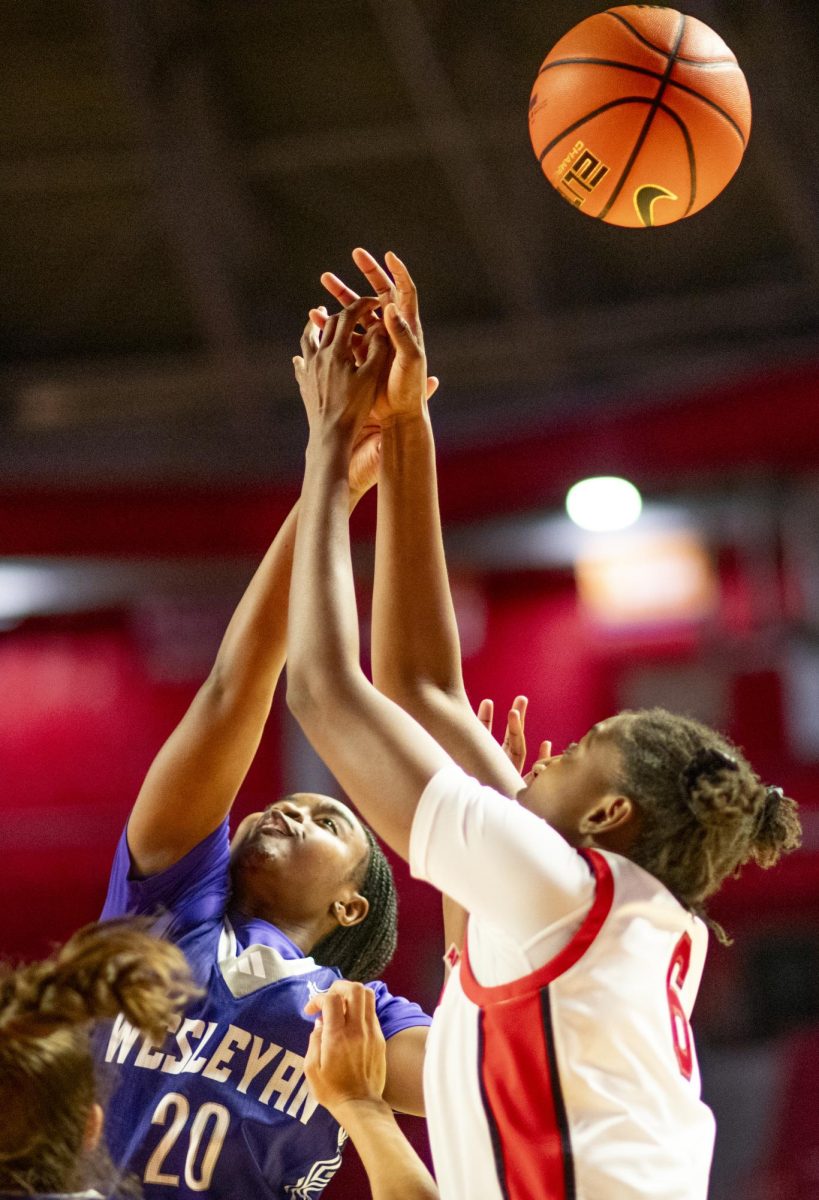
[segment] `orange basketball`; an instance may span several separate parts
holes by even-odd
[[[634,4],[609,9],[580,22],[557,43],[541,66],[530,98],[529,123],[533,148],[547,178],[563,198],[586,215],[617,225],[637,228],[669,224],[699,211],[722,191],[741,163],[750,133],[751,105],[747,83],[734,55],[717,33],[700,21],[668,8]]]

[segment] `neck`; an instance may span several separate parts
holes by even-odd
[[[635,822],[629,822],[598,834],[588,840],[588,845],[604,850],[612,852],[628,858],[632,857],[631,852],[637,838],[638,830]]]
[[[245,918],[258,918],[275,927],[299,948],[304,955],[308,955],[312,948],[334,928],[327,917],[310,919],[297,919],[285,917],[263,901],[239,892],[234,892],[232,907]]]

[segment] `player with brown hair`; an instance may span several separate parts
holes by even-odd
[[[122,1014],[149,1038],[162,1038],[169,1024],[198,990],[192,983],[183,954],[175,947],[148,934],[145,922],[115,921],[84,927],[48,960],[19,967],[0,965],[0,1193],[14,1195],[78,1193],[95,1186],[109,1192],[118,1184],[115,1169],[100,1145],[104,1113],[98,1099],[88,1033],[96,1022]]]

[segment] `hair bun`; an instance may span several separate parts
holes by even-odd
[[[735,758],[715,748],[702,747],[693,756],[682,772],[682,778],[687,792],[691,794],[701,781],[715,782],[718,774],[724,771],[738,771],[739,765]]]
[[[785,795],[781,787],[769,786],[764,789],[764,797],[760,803],[751,851],[751,855],[758,864],[765,868],[774,865],[782,854],[797,849],[801,844],[801,827],[798,815],[798,806],[793,799]]]

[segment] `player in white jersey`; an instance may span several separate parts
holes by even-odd
[[[387,258],[396,284],[368,255],[355,254],[383,304],[385,332],[376,322],[361,342],[355,324],[370,324],[375,301],[359,301],[336,280],[330,286],[349,310],[325,321],[320,340],[309,325],[295,366],[311,426],[293,576],[289,636],[289,703],[314,745],[359,807],[417,874],[453,897],[469,912],[468,937],[435,1017],[425,1065],[425,1094],[440,1193],[449,1200],[610,1200],[704,1200],[713,1138],[712,1118],[700,1100],[697,1064],[688,1021],[702,970],[706,938],[705,902],[725,878],[751,859],[766,867],[799,841],[794,801],[763,785],[739,751],[713,730],[661,710],[621,714],[601,723],[557,757],[546,747],[524,780],[493,742],[465,700],[440,535],[432,441],[423,393],[426,368],[414,287],[400,260]],[[369,683],[359,667],[357,621],[346,517],[349,448],[371,410],[383,424],[373,621],[373,679],[419,716],[425,728]]]

